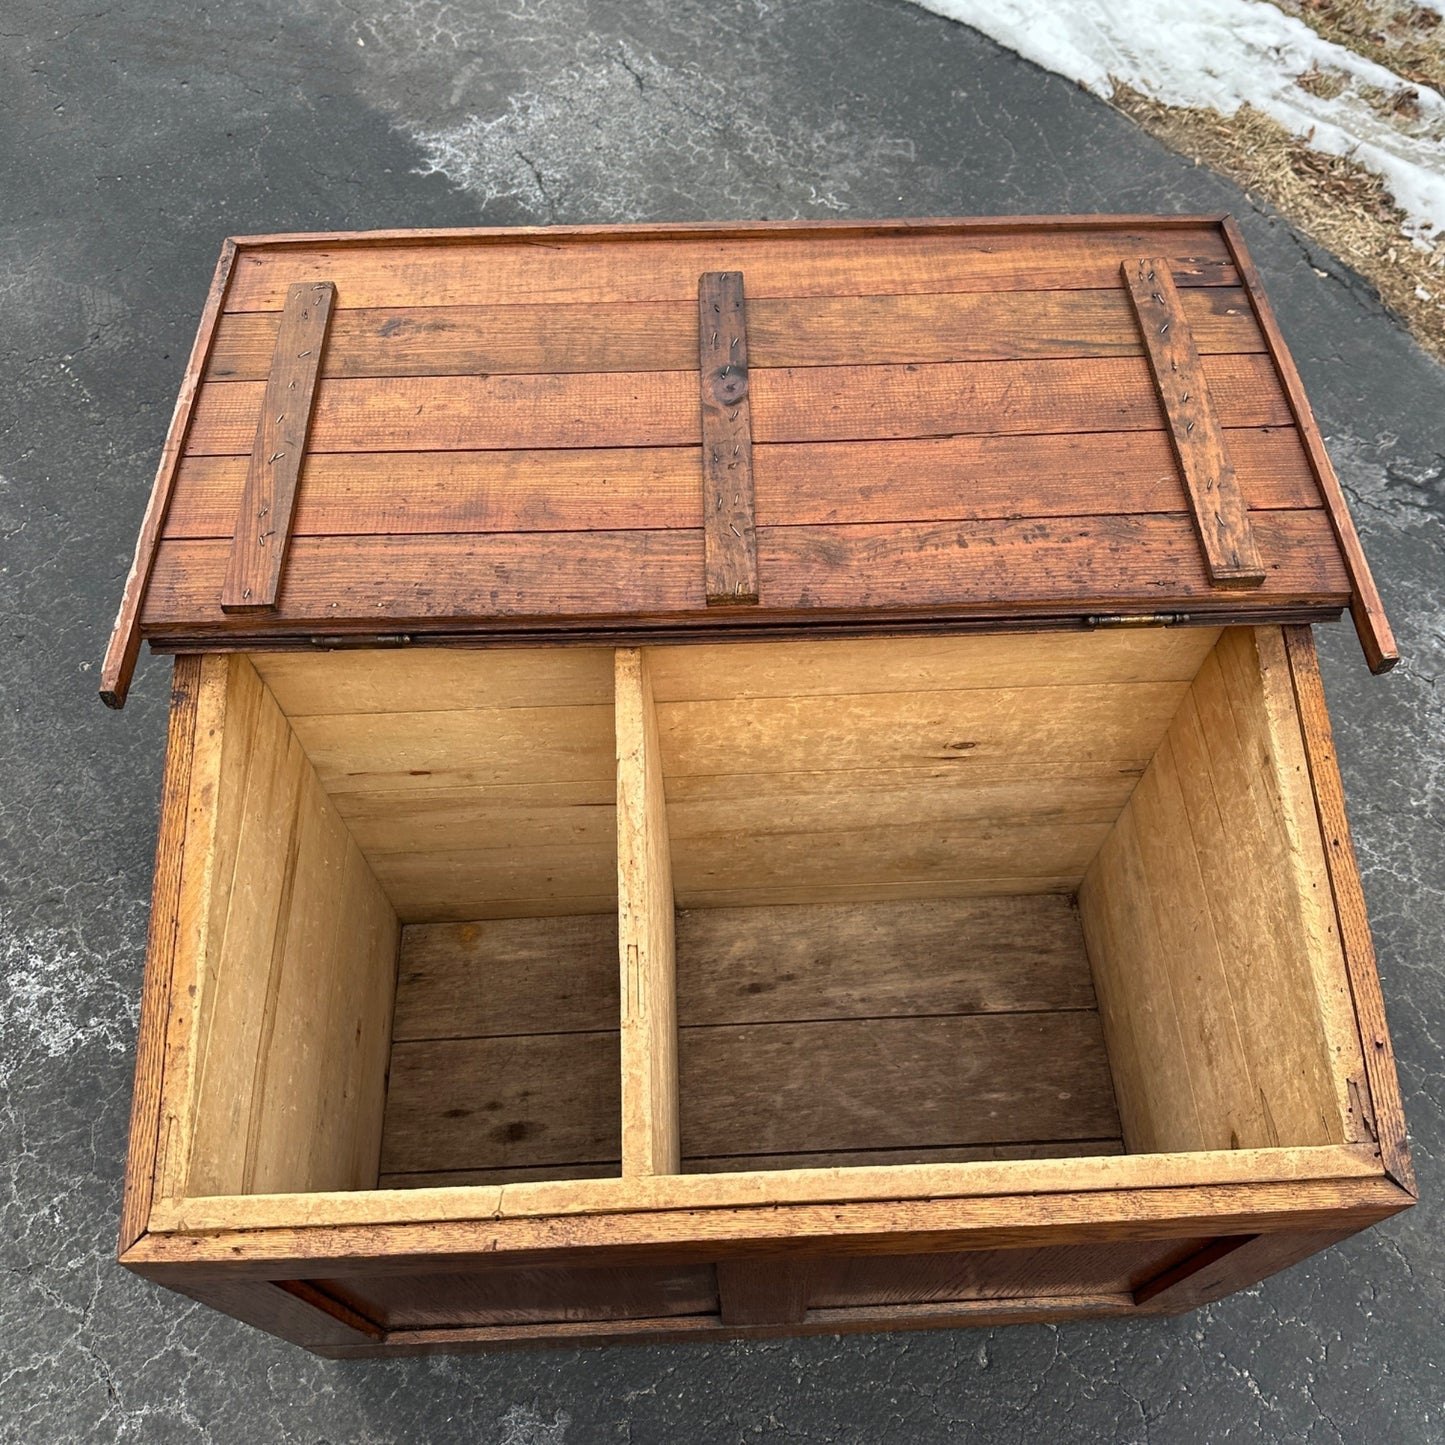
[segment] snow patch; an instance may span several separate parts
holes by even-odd
[[[1263,0],[1074,0],[1066,6],[1046,0],[913,0],[925,8],[970,26],[1034,63],[1107,97],[1119,81],[1162,103],[1178,107],[1208,107],[1230,116],[1246,101],[1322,152],[1351,157],[1381,177],[1408,218],[1408,233],[1423,246],[1445,229],[1445,98],[1318,35],[1304,23]],[[1378,113],[1365,97],[1367,87],[1390,94],[1406,89],[1416,92],[1419,117],[1407,125],[1396,125]],[[1313,68],[1340,76],[1345,87],[1334,97],[1317,96],[1294,82]]]

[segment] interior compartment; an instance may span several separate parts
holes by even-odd
[[[162,1166],[172,1195],[311,1191],[1322,1144],[1356,1137],[1351,1090],[1362,1065],[1280,630],[1182,628],[1071,633],[593,648],[291,653],[204,660],[183,889],[199,962],[192,1016],[172,1021],[178,1058]]]

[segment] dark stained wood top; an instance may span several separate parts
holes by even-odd
[[[1321,620],[1350,607],[1376,670],[1394,661],[1395,648],[1328,458],[1236,228],[1221,217],[1072,217],[950,221],[567,228],[248,238],[227,242],[170,433],[101,684],[107,702],[122,702],[140,636],[162,648],[307,646],[322,641],[614,638],[974,626],[1083,626],[1102,615],[1153,614],[1204,620]],[[323,282],[336,289],[274,607],[259,613],[225,610],[221,597],[289,288]],[[758,601],[748,602],[745,558],[736,606],[711,595],[705,550],[699,282],[719,271],[738,275],[747,364]],[[1189,385],[1160,382],[1161,349],[1146,347],[1121,267],[1162,265]],[[1198,521],[1206,470],[1234,481],[1228,526],[1206,539]],[[1232,587],[1219,559],[1224,533],[1251,538],[1264,581]],[[1193,445],[1198,419],[1165,411],[1199,381],[1209,399],[1208,449]]]

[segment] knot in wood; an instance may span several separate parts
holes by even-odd
[[[710,389],[714,400],[717,404],[730,407],[736,405],[748,396],[748,376],[747,369],[734,364],[728,364],[714,370],[710,375]]]

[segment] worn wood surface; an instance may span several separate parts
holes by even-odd
[[[1135,355],[1143,350],[1129,305],[1115,290],[1070,290],[752,299],[748,308],[750,356],[760,367],[982,360],[1005,358]],[[698,364],[696,311],[684,302],[617,303],[338,309],[322,367],[323,377],[686,370]],[[1237,287],[1183,288],[1181,298],[1197,345],[1203,354],[1253,353],[1266,349],[1245,292]],[[257,380],[267,375],[279,320],[275,311],[223,315],[205,374],[212,380]]]
[[[185,972],[171,1020],[173,1046],[186,1062],[172,1073],[171,1105],[179,1124],[168,1132],[167,1193],[222,1194],[291,1189],[366,1188],[376,1180],[385,1063],[395,982],[396,918],[279,709],[247,660],[208,658],[203,669],[203,714],[210,757],[201,770],[191,867],[201,874],[188,905],[196,909]]]
[[[1363,1052],[1363,1065],[1368,1086],[1351,1110],[1368,1109],[1363,1136],[1377,1141],[1386,1171],[1402,1188],[1414,1192],[1415,1184],[1398,1081],[1356,857],[1345,810],[1343,792],[1313,636],[1308,628],[1283,629],[1290,672],[1338,928],[1348,974],[1351,1002]]]
[[[306,449],[317,391],[320,369],[336,295],[334,284],[320,282],[290,287],[281,319],[249,461],[221,596],[222,610],[235,613],[266,611],[274,608],[291,534],[296,494]]]
[[[178,467],[184,452],[204,369],[215,337],[236,254],[235,242],[225,241],[204,306],[201,322],[188,360],[135,547],[132,564],[126,578],[117,616],[102,660],[99,693],[105,705],[118,709],[124,705],[142,641],[140,626],[146,591],[175,492]]]
[[[661,751],[646,652],[639,649],[619,649],[616,656],[617,870],[619,960],[622,998],[622,1165],[624,1175],[667,1175],[679,1172],[679,1149],[675,916],[671,857]]]
[[[1348,986],[1279,629],[1228,629],[1201,669],[1147,772],[1084,879],[1079,898],[1127,1143],[1132,1150],[1321,1144],[1359,1138],[1350,1102],[1362,1075],[1358,1037],[1348,1013]]]
[[[880,226],[843,236],[806,224],[747,234],[747,229],[716,228],[713,234],[588,238],[524,239],[521,244],[436,244],[419,249],[406,238],[351,244],[253,244],[226,309],[236,312],[279,309],[287,286],[308,280],[334,279],[351,307],[369,307],[694,301],[699,274],[731,268],[747,273],[752,296],[828,297],[1114,287],[1123,258],[1167,251],[1177,284],[1234,287],[1240,283],[1215,221],[1160,230],[1152,219],[1134,227],[1064,228],[1025,221],[977,232],[945,223],[929,232]]]
[[[154,1191],[162,1120],[162,1091],[167,1016],[176,952],[182,945],[180,933],[181,881],[184,862],[202,663],[198,656],[178,657],[174,664],[168,732],[139,1024],[119,1242],[121,1254],[146,1231]]]
[[[924,437],[941,434],[989,435],[1158,430],[1160,418],[1150,366],[1139,357],[757,369],[748,375],[752,435],[757,444]],[[553,448],[693,446],[698,443],[698,373],[656,372],[336,379],[321,387],[308,446],[312,453]],[[1222,426],[1288,426],[1293,418],[1268,358],[1248,354],[1206,357],[1201,363]],[[216,382],[201,393],[186,444],[187,457],[248,454],[264,400],[264,382]]]
[[[699,280],[699,353],[702,442],[702,507],[704,542],[705,597],[708,605],[742,605],[759,601],[747,323],[743,273],[732,271],[705,273]]]
[[[1249,522],[1246,503],[1237,482],[1199,353],[1189,329],[1186,312],[1163,259],[1127,261],[1122,268],[1125,285],[1133,305],[1203,551],[1210,580],[1219,587],[1258,588],[1265,580],[1265,570]]]
[[[822,1150],[925,1148],[958,1144],[1110,1137],[1118,1127],[1102,1035],[1092,1011],[699,1026],[682,1030],[679,1045],[683,1158]]]
[[[1376,675],[1390,670],[1399,660],[1399,650],[1341,487],[1326,450],[1296,366],[1283,339],[1262,282],[1235,219],[1225,215],[1220,230],[1246,288],[1267,347],[1277,371],[1328,511],[1351,586],[1350,610],[1368,665]]]
[[[701,274],[747,274],[758,574],[769,590],[745,621],[790,629],[826,610],[857,622],[892,610],[981,622],[1140,610],[1300,622],[1361,605],[1368,578],[1279,337],[1218,218],[1119,218],[593,230],[556,228],[535,237],[429,232],[246,241],[194,416],[169,443],[183,458],[145,551],[144,633],[163,647],[236,639],[248,628],[269,639],[355,633],[540,635],[608,618],[605,641],[645,641],[644,627],[738,628],[740,609],[708,607],[698,433],[698,336],[691,320]],[[288,286],[332,280],[344,300],[300,484],[284,594],[271,615],[230,618],[216,602],[264,393],[263,374]],[[1265,578],[1249,597],[1215,585],[1205,565],[1119,265],[1138,256],[1165,257],[1213,399]]]
[[[605,1031],[616,1028],[619,1014],[616,913],[592,915],[406,926],[402,931],[393,1032],[394,1040]]]
[[[966,437],[754,446],[753,455],[758,522],[764,525],[942,520],[1185,511],[1187,506],[1167,437],[1160,431],[1041,436]],[[313,456],[306,463],[292,534],[302,536],[433,533],[684,529],[700,526],[697,482],[702,456],[697,447],[473,452],[362,453]],[[1236,428],[1226,433],[1240,484],[1251,509],[1297,511],[1319,508],[1319,494],[1297,435],[1290,429]],[[230,535],[246,465],[242,458],[187,457],[165,531],[169,539],[200,539]]]
[[[616,1165],[619,1155],[619,1048],[617,1025],[593,1032],[510,1034],[504,1036],[397,1041],[392,1047],[380,1170],[385,1175],[472,1168],[510,1171],[545,1166],[551,1178],[567,1178],[572,1163]]]
[[[684,910],[677,918],[679,1021],[681,1028],[727,1023],[894,1017],[933,1013],[1032,1012],[1096,1007],[1079,919],[1070,899],[1056,894],[1019,897],[846,905]]]
[[[825,610],[943,608],[1000,616],[1000,598],[1028,597],[1001,610],[1025,618],[1031,612],[1177,611],[1204,617],[1232,605],[1212,596],[1191,524],[1181,515],[1100,516],[906,524],[759,527],[759,573],[768,577],[770,607],[789,613],[790,624]],[[461,617],[535,620],[543,628],[567,617],[624,617],[650,611],[676,616],[703,608],[702,530],[495,534],[484,543],[467,536],[296,538],[291,547],[290,580],[275,614],[277,622],[330,631],[342,618],[389,630],[402,622],[436,627]],[[1271,566],[1272,596],[1323,614],[1348,603],[1348,581],[1337,555],[1324,549],[1330,526],[1320,511],[1258,513],[1253,530]],[[157,632],[181,627],[199,637],[236,629],[219,609],[214,581],[227,549],[212,541],[167,541],[160,547],[146,614]]]
[[[720,1319],[724,1325],[787,1325],[800,1323],[807,1313],[811,1270],[807,1263],[774,1257],[751,1260],[722,1261],[715,1267]]]

